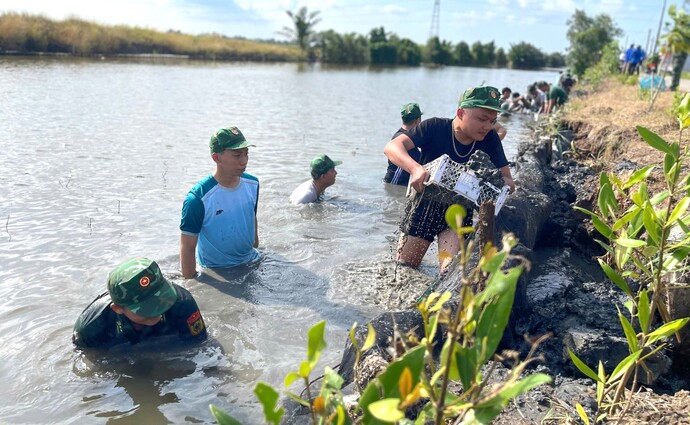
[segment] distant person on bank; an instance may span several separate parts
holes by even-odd
[[[156,262],[145,258],[136,258],[123,263],[113,270],[109,275],[107,283],[107,291],[99,296],[83,311],[74,325],[73,336],[73,343],[79,347],[88,348],[107,348],[124,343],[135,344],[143,340],[168,335],[178,335],[181,339],[191,341],[201,341],[207,339],[207,331],[198,307],[192,295],[185,289],[178,285],[170,283],[162,274]]]
[[[336,166],[342,164],[342,161],[334,161],[325,154],[312,159],[310,166],[312,179],[306,181],[296,188],[289,197],[289,201],[295,205],[311,203],[319,201],[326,188],[330,187],[335,183],[337,172],[335,169]]]
[[[405,105],[401,111],[402,125],[400,129],[398,129],[391,139],[393,139],[401,134],[405,134],[421,122],[422,111],[417,103],[409,103]],[[407,186],[410,176],[408,172],[388,160],[388,165],[386,174],[384,177],[384,182],[399,185]],[[408,155],[418,162],[420,161],[420,150],[416,147],[408,151]]]
[[[569,93],[571,89],[575,82],[573,78],[569,78],[562,81],[562,87],[557,85],[550,86],[547,96],[547,102],[545,110],[545,114],[549,114],[553,113],[558,109],[564,104],[566,103],[569,97]]]
[[[481,150],[488,154],[492,162],[501,172],[505,183],[514,191],[515,187],[501,141],[494,127],[498,113],[502,111],[500,98],[501,94],[496,88],[488,86],[480,86],[466,90],[460,98],[454,118],[433,118],[425,120],[407,134],[402,134],[387,143],[383,151],[390,160],[410,173],[410,184],[416,191],[421,193],[430,173],[406,153],[415,146],[421,148],[421,164],[426,164],[446,154],[456,163],[466,163],[475,150]],[[451,254],[440,259],[440,269],[442,273],[459,251],[459,241],[457,233],[449,227],[445,220],[445,211],[449,206],[436,201],[422,199],[413,212],[413,198],[408,198],[406,210],[411,212],[409,222],[404,222],[401,226],[401,236],[398,248],[397,260],[415,267],[420,264],[431,243],[437,238],[438,251]],[[472,219],[470,210],[464,224],[471,225]]]
[[[205,268],[231,267],[254,262],[260,260],[260,254],[256,249],[259,244],[257,214],[259,194],[259,179],[245,172],[248,162],[248,148],[251,146],[238,128],[234,126],[220,129],[212,136],[209,142],[211,157],[216,166],[215,172],[202,180],[191,189],[184,201],[181,214],[180,261],[182,274],[186,278],[191,278],[197,275],[196,262]]]

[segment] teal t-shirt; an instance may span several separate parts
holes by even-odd
[[[229,188],[219,185],[213,176],[209,176],[193,187],[184,200],[180,227],[181,233],[198,237],[197,248],[197,260],[201,266],[206,268],[223,267],[230,267],[253,262],[260,258],[259,252],[254,248],[259,190],[259,182],[257,178],[244,172],[237,187]]]

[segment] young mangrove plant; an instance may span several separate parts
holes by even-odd
[[[669,307],[669,292],[681,289],[679,285],[674,285],[671,278],[687,273],[687,259],[690,252],[690,215],[687,210],[690,205],[690,175],[682,175],[684,163],[689,158],[688,146],[682,146],[683,130],[690,126],[690,94],[686,94],[677,110],[677,119],[680,124],[679,141],[669,142],[644,127],[637,126],[638,133],[651,147],[664,153],[663,169],[666,189],[656,194],[650,194],[647,181],[655,166],[643,167],[624,180],[611,173],[601,173],[597,212],[575,208],[589,215],[595,228],[606,240],[597,240],[607,253],[599,262],[607,277],[627,295],[626,311],[618,314],[629,348],[629,355],[619,363],[611,373],[607,374],[600,360],[596,373],[570,350],[570,357],[578,369],[596,382],[598,408],[594,420],[595,424],[615,414],[624,417],[638,386],[638,376],[646,376],[648,382],[654,377],[644,361],[668,345],[666,338],[674,334],[680,343],[679,332],[690,318],[673,319]],[[576,407],[584,422],[590,423],[581,406]],[[636,282],[634,292],[628,282]],[[655,320],[658,315],[661,319],[661,324]]]
[[[290,372],[285,379],[286,387],[301,379],[306,388],[306,399],[288,391],[287,395],[309,409],[312,424],[433,424],[441,425],[452,419],[459,424],[486,424],[495,418],[511,400],[537,386],[552,381],[549,376],[539,373],[523,376],[527,365],[535,360],[534,352],[539,342],[534,343],[529,355],[522,362],[514,354],[511,371],[502,379],[492,375],[494,367],[487,365],[497,350],[510,317],[517,281],[525,264],[507,269],[506,262],[516,241],[512,235],[503,237],[502,250],[487,243],[476,266],[470,267],[470,255],[463,236],[474,229],[462,226],[465,209],[455,204],[446,212],[446,220],[457,233],[463,246],[457,260],[461,271],[459,294],[443,293],[432,293],[416,306],[422,317],[423,333],[421,337],[400,335],[403,353],[395,356],[381,373],[367,383],[356,406],[348,410],[343,401],[341,387],[344,381],[335,371],[327,367],[319,394],[311,394],[309,377],[326,345],[323,338],[325,322],[320,322],[309,330],[307,360],[301,363],[298,371]],[[254,391],[263,405],[266,422],[277,424],[284,411],[276,405],[278,391],[261,382]],[[366,339],[360,346],[356,340],[353,326],[349,337],[356,351],[356,364],[375,341],[373,328],[369,326]],[[235,419],[211,405],[215,418],[222,424],[236,424]],[[453,381],[460,382],[463,391],[451,392],[448,385]]]

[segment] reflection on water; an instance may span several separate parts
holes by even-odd
[[[137,423],[210,423],[210,402],[251,424],[260,412],[251,389],[259,379],[281,388],[284,376],[306,357],[306,330],[320,320],[327,320],[326,338],[328,346],[317,369],[338,363],[349,326],[379,314],[385,306],[376,302],[383,281],[397,278],[392,259],[405,188],[385,186],[381,181],[387,167],[382,148],[400,125],[400,106],[412,101],[419,103],[427,116],[452,116],[460,91],[483,80],[498,86],[523,87],[537,79],[555,80],[555,73],[464,68],[367,70],[286,64],[172,63],[0,58],[0,306],[1,358],[0,422],[23,423]],[[236,124],[256,147],[251,149],[248,171],[261,180],[258,220],[263,261],[251,267],[210,272],[188,282],[179,278],[178,263],[180,209],[186,192],[213,169],[206,143],[215,129]],[[193,292],[210,332],[210,340],[198,347],[136,346],[129,351],[93,358],[71,348],[71,328],[82,309],[103,290],[108,272],[125,259],[140,256],[155,259],[170,278]],[[335,186],[329,187],[323,204],[292,206],[286,201],[294,188],[309,177],[309,160],[323,153],[342,161]],[[509,158],[515,154],[517,142],[526,135],[522,116],[502,119],[509,132],[504,144]],[[432,251],[424,261],[417,284],[438,271]],[[398,296],[417,290],[401,280]]]

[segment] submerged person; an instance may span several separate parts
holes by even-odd
[[[402,125],[400,129],[394,134],[391,140],[401,134],[405,134],[421,122],[422,111],[417,103],[408,103],[401,111]],[[386,174],[384,177],[384,182],[399,185],[407,186],[410,177],[409,173],[389,160]],[[415,147],[407,152],[415,161],[420,162],[420,153],[419,149]]]
[[[505,183],[514,192],[515,187],[501,141],[494,127],[497,115],[501,111],[500,94],[496,88],[488,86],[479,86],[465,91],[460,98],[454,118],[433,118],[425,120],[407,134],[403,134],[388,142],[383,151],[390,160],[410,173],[411,177],[410,184],[417,192],[421,193],[429,176],[428,170],[410,157],[406,152],[416,146],[421,149],[421,164],[425,164],[445,154],[458,163],[465,163],[476,150],[481,150],[488,154],[492,162],[500,171]],[[459,241],[457,233],[449,227],[445,220],[445,212],[449,205],[435,201],[422,199],[416,207],[411,196],[407,204],[410,219],[403,222],[401,226],[401,236],[396,260],[412,266],[419,266],[430,245],[436,237],[439,252],[447,252],[450,256],[443,256],[439,262],[442,273],[459,251]],[[471,211],[469,211],[465,222],[471,224]]]
[[[235,126],[220,129],[211,137],[209,145],[212,160],[216,163],[216,171],[202,180],[191,189],[184,201],[181,214],[180,261],[182,275],[186,278],[192,278],[197,274],[196,267],[197,260],[203,268],[231,267],[254,262],[261,258],[257,248],[259,244],[257,214],[259,194],[259,180],[254,176],[245,172],[248,162],[248,148],[255,145],[249,144],[239,129]]]
[[[201,341],[207,338],[207,329],[196,302],[188,290],[168,281],[162,274],[157,262],[144,258],[136,258],[121,264],[110,273],[107,282],[107,291],[99,296],[81,313],[74,326],[72,339],[76,346],[86,348],[107,348],[124,343],[135,344],[143,340],[170,334],[177,335],[183,340]]]
[[[342,161],[334,161],[325,154],[317,157],[312,160],[310,166],[310,171],[312,179],[306,181],[296,188],[289,197],[289,201],[294,205],[305,204],[319,201],[326,188],[330,187],[335,183],[337,172],[335,169],[336,166],[342,164]]]

